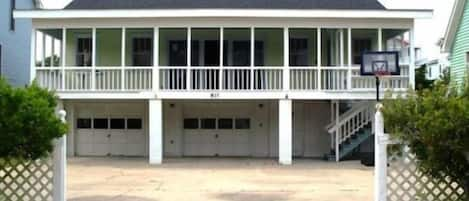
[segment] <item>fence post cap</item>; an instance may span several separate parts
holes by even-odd
[[[59,117],[61,120],[65,120],[66,114],[67,114],[65,110],[60,110],[58,113]]]
[[[375,107],[377,111],[381,111],[384,106],[383,107],[382,103],[377,103]]]

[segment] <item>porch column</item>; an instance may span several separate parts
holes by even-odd
[[[158,99],[150,99],[148,104],[149,110],[149,163],[157,165],[162,163],[163,153],[162,136],[163,138],[163,122],[162,115],[163,109],[162,100]]]
[[[279,163],[282,165],[292,165],[292,101],[290,100],[283,99],[279,101]]]

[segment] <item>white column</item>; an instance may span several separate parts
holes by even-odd
[[[37,50],[36,39],[37,33],[35,28],[32,28],[31,34],[30,55],[30,82],[31,84],[34,80],[36,76],[36,48]]]
[[[160,74],[159,63],[159,27],[154,27],[153,46],[153,71],[152,69],[153,75],[152,86],[154,91],[158,92],[160,87],[159,85],[160,81],[160,77],[159,72]]]
[[[74,129],[76,125],[75,124],[75,118],[74,120],[75,114],[75,108],[74,104],[68,104],[66,108],[66,111],[68,111],[67,118],[67,124],[69,125],[69,129],[67,137],[67,156],[71,156],[71,157],[75,156],[75,133]]]
[[[279,100],[279,157],[279,163],[282,165],[292,165],[292,100],[281,99],[283,100]]]
[[[61,70],[62,74],[61,87],[62,85],[61,89],[63,90],[65,89],[66,79],[65,73],[66,59],[66,50],[67,34],[67,30],[64,26],[64,28],[62,28],[62,40],[61,44],[62,52],[61,61],[62,59]]]
[[[347,31],[347,35],[348,35],[347,39],[348,46],[347,44],[348,52],[347,50],[348,58],[348,62],[347,60],[348,66],[348,79],[347,77],[348,89],[351,90],[352,88],[352,37],[351,28],[348,28]]]
[[[163,156],[163,140],[162,142],[163,134],[163,109],[162,100],[154,99],[150,99],[148,107],[149,115],[149,119],[148,123],[149,127],[149,164],[161,164]]]
[[[381,112],[382,106],[379,102],[376,106],[377,111],[375,115],[375,174],[375,179],[374,184],[375,188],[374,193],[375,201],[386,201],[387,197],[387,156],[387,144],[379,142],[385,137],[384,130],[384,122],[383,117]]]
[[[284,57],[283,76],[283,90],[285,91],[289,91],[290,89],[290,82],[289,63],[289,28],[287,27],[285,28],[284,29]]]
[[[336,125],[335,123],[336,128],[335,133],[335,158],[336,162],[339,162],[340,160],[340,149],[339,145],[340,145],[341,134],[341,130],[339,126],[340,120],[340,103],[339,101],[335,101],[335,106],[336,104],[335,111],[335,119]]]
[[[187,44],[186,48],[187,48],[186,52],[187,56],[186,81],[186,90],[190,90],[191,82],[191,50],[191,29],[193,28],[189,27],[187,29],[187,40],[186,44]]]
[[[63,136],[55,141],[55,146],[53,154],[53,165],[54,170],[53,185],[54,189],[53,194],[53,201],[66,201],[66,135]],[[65,110],[61,110],[57,113],[62,122],[66,123],[65,118],[66,114]]]
[[[92,64],[91,89],[94,90],[96,89],[96,56],[97,52],[96,45],[97,41],[96,32],[96,28],[92,28]]]
[[[121,78],[121,90],[124,91],[126,87],[125,84],[125,75],[126,57],[126,27],[122,27],[121,34],[121,75],[120,80]]]
[[[321,72],[322,58],[322,49],[321,38],[322,40],[321,32],[321,28],[318,28],[317,31],[317,50],[318,48],[317,55],[317,84],[318,90],[322,90]]]
[[[415,30],[416,29],[412,28],[409,33],[410,41],[410,52],[409,71],[409,83],[414,90],[415,88],[415,34]]]

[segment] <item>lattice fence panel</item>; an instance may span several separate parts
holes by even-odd
[[[53,164],[51,159],[41,159],[34,161],[19,163],[12,161],[7,161],[0,166],[0,201],[53,201]]]
[[[407,147],[398,145],[392,145],[399,147],[399,151],[394,150],[389,152],[388,159],[388,178],[387,182],[388,190],[388,201],[451,201],[462,200],[463,197],[466,196],[464,191],[459,184],[453,181],[448,177],[444,179],[436,179],[424,174],[418,170],[416,157],[411,153]]]

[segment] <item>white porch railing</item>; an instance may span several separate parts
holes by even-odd
[[[236,91],[275,91],[284,90],[284,67],[278,67],[171,67],[93,67],[38,67],[36,71],[37,82],[43,87],[60,91],[144,91],[153,90],[176,91],[211,91],[215,90]],[[361,90],[370,91],[375,89],[375,78],[360,76],[359,67],[289,67],[290,79],[290,90],[311,91],[348,91]],[[387,76],[382,79],[381,89],[407,89],[409,85],[409,66],[401,66],[401,76]],[[159,81],[158,86],[153,86],[153,74],[159,70]]]

